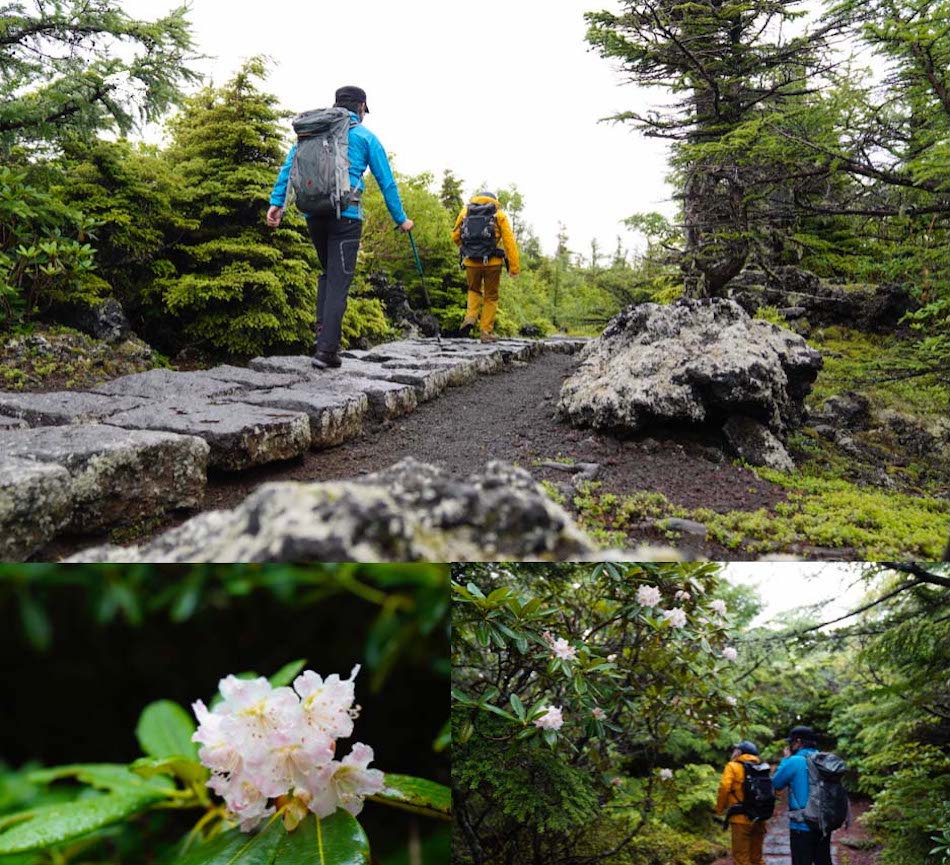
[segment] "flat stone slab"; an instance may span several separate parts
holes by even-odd
[[[340,369],[323,370],[316,373],[320,379],[328,382],[348,376],[373,380],[379,380],[411,385],[415,389],[418,402],[425,402],[434,398],[440,394],[449,386],[450,376],[446,370],[438,370],[408,369],[400,367],[384,368],[382,364],[368,362],[344,356]],[[250,361],[251,368],[262,371],[285,372],[299,372],[314,375],[314,370],[310,356],[276,356],[256,358]]]
[[[20,478],[13,500],[27,501],[40,493],[30,493],[31,485],[52,483],[53,475],[47,472],[45,482],[40,474],[20,474],[23,467],[15,464],[25,462],[65,469],[69,479],[69,517],[62,529],[84,531],[128,523],[172,509],[196,507],[203,500],[209,449],[206,443],[197,438],[161,432],[125,430],[103,424],[84,424],[0,432],[0,452],[3,464],[14,463],[6,475],[10,484]],[[36,498],[38,509],[27,516],[31,520],[46,520]],[[54,516],[49,518],[52,525],[59,522]]]
[[[441,349],[434,343],[423,343],[416,341],[404,341],[388,344],[363,352],[350,352],[349,356],[356,360],[382,364],[386,368],[404,367],[408,369],[445,370],[450,372],[450,385],[457,386],[469,383],[482,374],[492,374],[501,370],[506,362],[505,353],[496,345],[473,344],[471,348],[463,346],[448,346]]]
[[[352,387],[365,394],[369,402],[370,415],[377,421],[385,421],[410,414],[419,406],[415,387],[411,384],[390,381],[383,379],[371,379],[347,373],[332,380],[332,386]],[[309,383],[303,387],[310,387]]]
[[[8,562],[23,561],[54,538],[69,522],[72,508],[70,472],[60,465],[2,456],[0,460],[0,560]]]
[[[205,398],[232,393],[241,389],[241,385],[230,381],[225,381],[207,376],[200,372],[180,372],[162,369],[153,369],[145,372],[124,376],[98,386],[92,390],[97,393],[118,396],[142,397],[155,401],[194,398]]]
[[[141,397],[121,397],[77,391],[38,393],[0,393],[0,414],[23,420],[25,426],[39,426],[90,423],[96,423],[113,414],[137,408],[146,401]]]
[[[344,362],[341,372],[363,378],[376,379],[411,385],[416,391],[418,402],[426,402],[439,396],[452,384],[455,377],[450,369],[407,367],[394,360],[384,364],[364,361],[357,359],[351,359]]]
[[[26,428],[30,425],[25,421],[19,418],[4,416],[0,416],[0,431]]]
[[[574,337],[556,336],[554,337],[548,337],[541,341],[545,350],[562,353],[573,354],[582,350],[593,341],[590,337]]]
[[[205,440],[210,447],[209,466],[231,471],[241,470],[275,461],[298,457],[310,448],[310,421],[306,414],[238,402],[207,403],[196,399],[183,397],[179,399],[159,402],[113,416],[107,421],[111,425],[127,429],[158,430],[198,437]]]
[[[501,338],[492,343],[483,343],[466,337],[465,339],[443,339],[441,345],[434,339],[410,339],[386,343],[364,351],[347,351],[342,354],[369,360],[408,358],[427,359],[475,358],[487,356],[499,356],[506,362],[513,359],[526,360],[541,353],[544,347],[542,341],[514,338]]]
[[[310,447],[314,449],[337,445],[360,434],[363,427],[363,420],[369,409],[369,401],[365,393],[354,390],[349,393],[322,388],[312,382],[289,387],[245,393],[233,399],[244,404],[275,408],[293,412],[304,412],[310,419]]]
[[[251,389],[263,389],[292,386],[302,380],[303,374],[273,373],[261,372],[248,368],[229,365],[220,365],[200,372],[201,376]]]

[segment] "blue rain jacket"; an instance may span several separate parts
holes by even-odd
[[[777,769],[772,779],[774,790],[779,791],[789,787],[789,798],[788,807],[790,811],[804,809],[807,803],[809,790],[808,768],[806,756],[817,752],[816,748],[802,748],[797,753],[782,760]],[[789,820],[790,828],[794,831],[810,831],[809,825],[801,821]]]
[[[400,226],[407,219],[386,153],[378,138],[370,131],[360,124],[358,114],[350,112],[351,122],[357,124],[350,127],[348,142],[349,173],[351,186],[362,191],[366,188],[363,176],[368,166],[379,185],[389,212],[395,223]],[[270,205],[284,207],[291,168],[297,145],[294,143],[280,171],[270,197]],[[362,207],[357,203],[342,211],[340,216],[362,220]]]

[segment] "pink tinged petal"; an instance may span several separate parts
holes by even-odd
[[[305,789],[311,798],[308,805],[309,809],[319,817],[324,818],[329,816],[336,811],[340,804],[337,788],[333,782],[334,775],[341,764],[332,762],[308,776]]]
[[[374,750],[369,746],[358,742],[353,745],[350,753],[343,759],[342,764],[348,766],[357,767],[361,769],[366,769],[368,765],[374,758]]]
[[[301,698],[306,698],[315,691],[321,688],[323,683],[322,677],[312,671],[307,670],[295,679],[292,687]]]

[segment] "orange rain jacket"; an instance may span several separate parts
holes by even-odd
[[[504,250],[508,260],[508,272],[513,275],[520,273],[519,251],[507,216],[500,208],[499,200],[488,196],[476,195],[471,199],[470,203],[479,204],[494,203],[496,207],[495,231],[496,239]],[[461,209],[452,232],[452,238],[457,246],[461,246],[461,229],[462,223],[467,213],[467,205]],[[505,262],[499,257],[492,257],[483,265],[487,267],[501,265]],[[467,266],[481,266],[483,261],[466,258],[463,263]]]

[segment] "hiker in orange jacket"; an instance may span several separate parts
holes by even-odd
[[[765,865],[763,857],[763,846],[766,829],[766,821],[755,821],[735,807],[741,804],[744,798],[743,786],[745,770],[741,763],[759,764],[760,760],[757,745],[747,740],[743,740],[733,747],[729,761],[726,765],[720,781],[716,809],[717,813],[724,814],[730,826],[732,853],[735,865]]]
[[[502,266],[506,264],[510,276],[516,277],[520,269],[518,248],[507,216],[500,208],[500,203],[493,192],[483,191],[475,195],[459,213],[452,234],[453,241],[460,247],[467,279],[468,289],[466,314],[460,329],[460,335],[467,336],[475,325],[479,322],[481,341],[495,342],[493,331],[498,301]],[[490,234],[486,238],[468,237],[468,228],[477,215],[488,225]],[[479,321],[479,305],[482,314]]]

